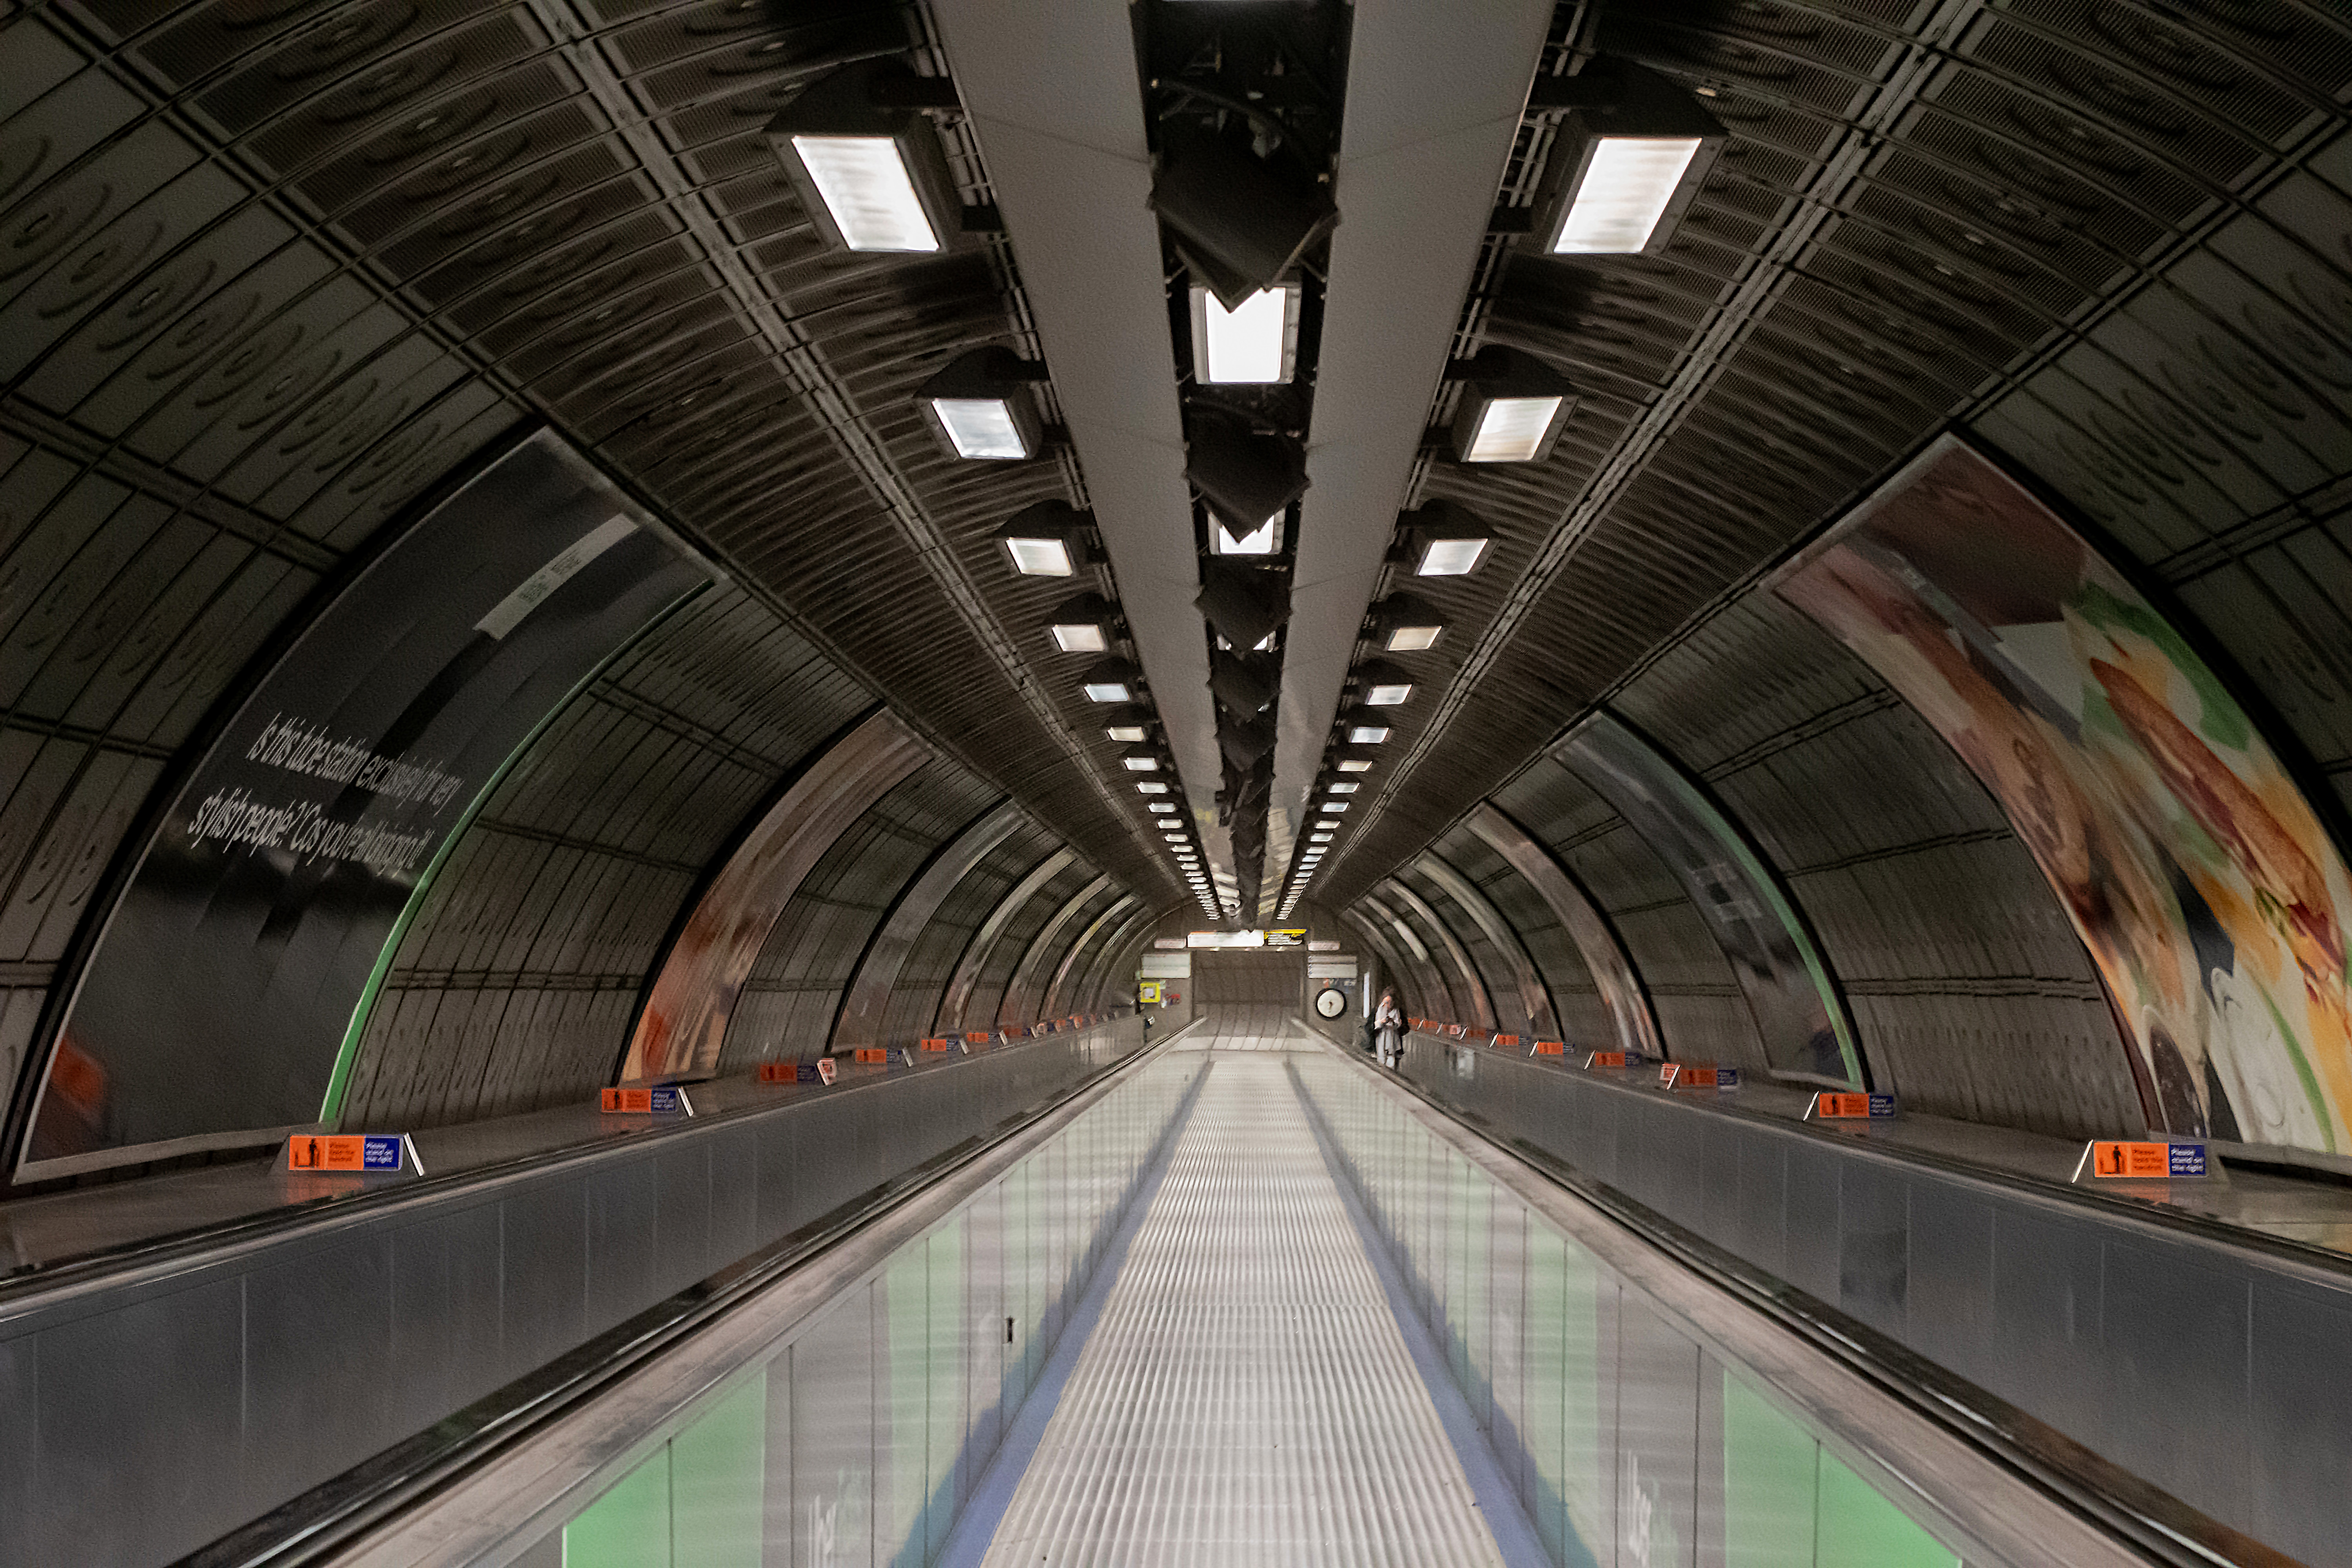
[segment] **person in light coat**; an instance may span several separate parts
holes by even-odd
[[[1383,992],[1375,1012],[1373,1020],[1379,1060],[1383,1068],[1396,1069],[1401,1060],[1403,1020],[1392,990]]]

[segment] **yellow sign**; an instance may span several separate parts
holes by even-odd
[[[1162,1002],[1162,988],[1160,983],[1156,982],[1143,982],[1139,984],[1139,1005],[1159,1005]]]

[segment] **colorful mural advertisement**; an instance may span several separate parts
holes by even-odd
[[[1599,711],[1579,725],[1555,755],[1619,813],[1681,881],[1732,970],[1754,1021],[1769,1066],[1776,1077],[1858,1089],[1864,1082],[1850,1022],[1810,933],[1772,873],[1738,829],[1675,762],[1612,715]]]
[[[33,1179],[191,1149],[226,1146],[333,1120],[372,998],[432,870],[511,760],[554,711],[635,635],[709,581],[713,570],[550,431],[523,438],[410,526],[348,584],[275,662],[195,765],[156,826],[80,974],[50,1058],[20,1170]]]
[[[2341,1155],[2348,1151],[2346,1107],[2352,1102],[2352,1016],[2347,1016],[2345,920],[2352,878],[2307,801],[2212,671],[2119,573],[2032,496],[1961,440],[1947,437],[1910,465],[1776,582],[1777,591],[1839,638],[1937,730],[1994,795],[2060,898],[2128,1028],[2155,1131]]]
[[[772,803],[705,889],[666,956],[637,1020],[620,1077],[624,1086],[708,1079],[719,1073],[721,1052],[761,952],[794,893],[828,848],[869,806],[929,757],[928,747],[901,720],[880,710],[831,746]]]

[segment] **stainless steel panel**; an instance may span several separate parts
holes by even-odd
[[[2342,1457],[2352,1452],[2352,1404],[2333,1383],[2313,1376],[2313,1369],[2336,1364],[2352,1331],[2352,1292],[2280,1283],[2262,1286],[2253,1291],[2247,1347],[2252,1364],[2249,1389],[2253,1417],[2244,1433],[2250,1478],[2251,1532],[2306,1562],[2321,1563],[2352,1539],[2352,1489],[2343,1485]]]
[[[389,1238],[379,1235],[315,1247],[246,1277],[244,1309],[244,1481],[251,1495],[281,1496],[302,1490],[352,1466],[383,1446],[382,1404],[400,1375],[393,1356],[394,1252]]]
[[[495,1388],[511,1375],[501,1341],[501,1206],[494,1203],[478,1204],[400,1226],[391,1234],[391,1363],[402,1372],[387,1384],[383,1431],[393,1435],[417,1431]]]
[[[40,1447],[35,1468],[37,1505],[21,1522],[28,1557],[37,1564],[137,1564],[166,1562],[191,1551],[268,1505],[271,1493],[244,1473],[242,1282],[231,1279],[158,1297],[50,1330],[39,1337],[34,1423]]]
[[[585,1184],[584,1333],[594,1334],[625,1319],[641,1305],[659,1299],[656,1266],[657,1261],[658,1166],[646,1159],[621,1168],[592,1173]]]
[[[2104,1247],[2099,1340],[2104,1368],[2102,1428],[2091,1445],[2136,1474],[2171,1477],[2169,1490],[2220,1520],[2249,1520],[2252,1510],[2251,1455],[2243,1436],[2263,1418],[2252,1404],[2249,1375],[2250,1291],[2243,1274],[2189,1264],[2175,1251],[2110,1239]],[[2168,1419],[2147,1420],[2138,1413],[2166,1411]]]
[[[503,1358],[509,1367],[526,1368],[541,1364],[588,1336],[587,1207],[584,1184],[547,1182],[501,1201],[500,1313]]]

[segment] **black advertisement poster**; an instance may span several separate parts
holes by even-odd
[[[372,995],[412,897],[508,763],[570,695],[639,631],[711,578],[713,571],[550,431],[523,439],[420,520],[351,582],[278,659],[175,792],[82,969],[50,1054],[18,1170],[26,1180],[240,1141],[262,1131],[333,1121]]]

